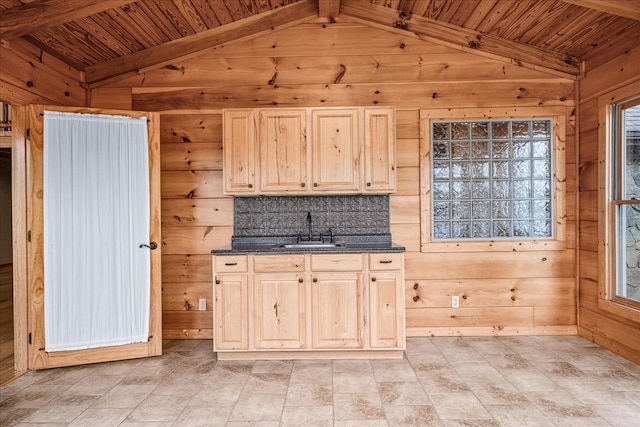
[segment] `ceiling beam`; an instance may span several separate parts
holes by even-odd
[[[252,38],[274,30],[283,29],[318,17],[318,5],[316,0],[303,0],[295,3],[198,33],[171,41],[85,68],[85,80],[89,85],[128,73],[155,66],[165,65],[178,59],[184,59],[230,42]]]
[[[75,20],[107,10],[123,6],[135,2],[136,0],[37,0],[32,2],[23,4],[4,10],[0,13],[0,39],[8,40],[26,35],[30,33]]]
[[[537,69],[555,71],[567,76],[577,76],[580,72],[580,58],[534,47],[478,32],[473,30],[387,7],[378,6],[357,0],[342,0],[340,6],[340,17],[349,19],[353,21],[383,29],[389,30],[438,44],[463,50],[494,58],[505,60],[523,66],[527,65]]]
[[[640,2],[637,0],[614,0],[616,1],[608,0],[562,0],[564,2],[610,14],[632,19],[640,22]]]
[[[318,0],[319,17],[324,18],[328,17],[329,18],[334,18],[338,16],[340,7],[340,0]]]

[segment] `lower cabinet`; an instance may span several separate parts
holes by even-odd
[[[312,348],[364,348],[364,340],[363,333],[364,323],[362,274],[356,273],[318,273],[313,275],[312,284],[311,306],[312,320]]]
[[[253,279],[253,307],[254,345],[256,349],[293,349],[306,347],[306,288],[303,275],[292,273],[285,273],[277,274],[271,273],[269,274],[256,274]]]
[[[215,255],[213,264],[215,304],[214,309],[214,347],[219,359],[250,358],[360,357],[376,353],[376,357],[401,357],[405,344],[404,283],[403,253],[371,254],[321,254],[265,255]]]
[[[248,307],[248,281],[246,275],[232,275],[222,274],[216,277],[214,288],[215,301],[214,308],[214,325],[215,331],[214,340],[217,349],[224,350],[246,350],[249,348],[248,331],[249,312]]]

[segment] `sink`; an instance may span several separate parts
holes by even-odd
[[[341,243],[332,243],[310,242],[301,242],[297,243],[281,244],[277,246],[278,248],[295,249],[314,249],[333,248],[341,247],[345,246]]]

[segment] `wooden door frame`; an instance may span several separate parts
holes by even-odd
[[[24,373],[28,368],[28,308],[27,241],[27,155],[27,140],[25,132],[26,126],[26,107],[13,105],[12,110],[12,138],[11,149],[12,181],[12,239],[13,261],[13,309],[14,331],[14,370],[16,374]]]

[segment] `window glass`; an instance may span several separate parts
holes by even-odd
[[[553,237],[552,136],[552,119],[526,120],[435,121],[431,121],[432,189],[432,225],[433,240],[462,239],[536,239]]]

